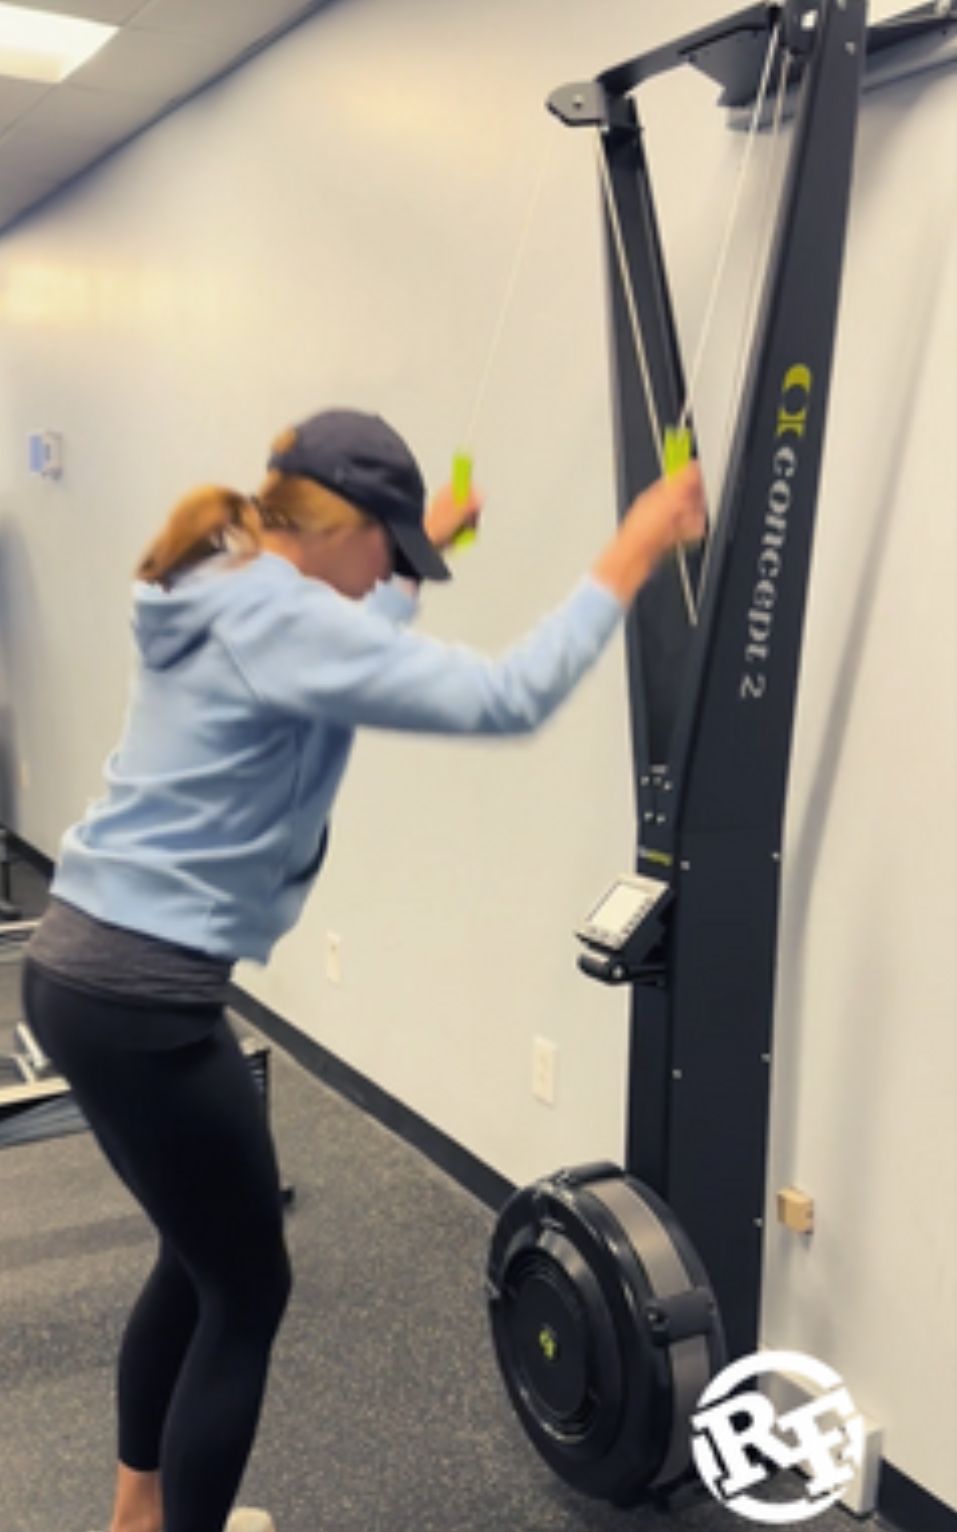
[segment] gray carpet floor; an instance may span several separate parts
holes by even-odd
[[[287,1225],[297,1284],[277,1346],[262,1424],[243,1489],[243,1503],[269,1506],[280,1532],[646,1532],[663,1526],[695,1532],[727,1532],[747,1524],[707,1499],[668,1513],[646,1508],[625,1512],[579,1498],[549,1472],[527,1443],[506,1401],[492,1353],[484,1306],[483,1269],[493,1216],[428,1161],[276,1050],[273,1055],[272,1116],[284,1175],[297,1192]],[[113,1363],[124,1319],[151,1263],[154,1245],[149,1227],[86,1133],[0,1151],[0,1532],[91,1532],[107,1525],[113,1467]],[[0,965],[0,1048],[6,1047],[19,1010],[17,969]],[[838,1509],[811,1522],[815,1532],[843,1532],[861,1526]]]

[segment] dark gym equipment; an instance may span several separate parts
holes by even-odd
[[[771,29],[778,26],[799,100],[789,161],[716,524],[706,554],[690,564],[693,584],[708,565],[695,623],[676,561],[666,561],[635,603],[626,631],[638,832],[635,875],[617,880],[582,928],[581,969],[596,979],[633,988],[626,1171],[607,1166],[561,1171],[513,1195],[499,1215],[488,1262],[490,1316],[498,1361],[521,1423],[544,1459],[578,1491],[624,1505],[672,1491],[692,1479],[689,1414],[723,1356],[744,1357],[757,1347],[782,822],[862,76],[866,60],[924,36],[952,36],[957,20],[932,4],[867,30],[865,0],[792,0],[784,5],[759,4],[586,82],[555,91],[548,107],[568,125],[598,127],[604,167],[619,510],[662,471],[658,425],[678,422],[686,388],[633,89],[647,78],[688,62],[724,85],[723,105],[738,107],[753,100]],[[644,338],[646,387],[633,333],[633,314]]]
[[[26,1021],[21,1020],[15,1024],[12,1051],[0,1054],[0,1149],[87,1131],[87,1123],[67,1083],[44,1053]],[[27,946],[38,924],[35,919],[0,924],[0,964],[20,968]],[[247,1035],[240,1038],[240,1045],[268,1113],[271,1090],[269,1046]],[[288,1206],[294,1201],[294,1187],[283,1184],[283,1201]],[[228,1013],[235,1026],[241,1020],[235,1013]]]
[[[667,1205],[650,1190],[611,1164],[600,1164],[561,1172],[513,1195],[498,1218],[488,1262],[494,1297],[490,1313],[497,1356],[513,1405],[530,1437],[546,1461],[581,1492],[627,1506],[648,1493],[664,1495],[686,1478],[691,1453],[686,1420],[711,1377],[725,1364],[725,1348],[717,1304],[702,1263]]]
[[[0,824],[0,923],[18,921],[21,917],[21,911],[12,901],[11,860],[8,841],[8,833],[4,826]]]

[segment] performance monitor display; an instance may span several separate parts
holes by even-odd
[[[651,878],[633,875],[619,877],[589,916],[578,934],[585,942],[610,949],[616,949],[624,945],[642,923],[655,909],[668,892],[668,885]]]

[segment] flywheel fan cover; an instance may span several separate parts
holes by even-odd
[[[707,1383],[725,1362],[719,1312],[703,1265],[668,1206],[648,1188],[609,1163],[558,1172],[514,1193],[501,1211],[493,1235],[488,1260],[489,1312],[497,1359],[511,1402],[529,1438],[549,1465],[579,1492],[623,1506],[666,1491],[690,1476],[691,1466],[690,1412]]]

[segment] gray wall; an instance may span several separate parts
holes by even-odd
[[[436,484],[467,421],[532,191],[545,166],[527,250],[475,444],[489,511],[479,546],[460,559],[454,588],[431,593],[422,620],[431,632],[497,651],[563,594],[606,536],[614,514],[597,192],[591,144],[554,126],[540,107],[546,92],[725,10],[716,4],[498,0],[457,8],[437,0],[351,0],[331,7],[240,73],[168,120],[0,244],[0,679],[15,718],[11,745],[15,828],[49,854],[98,783],[122,716],[130,663],[127,578],[135,557],[175,496],[202,479],[254,487],[271,434],[315,406],[345,401],[380,410],[409,435]],[[885,1425],[888,1458],[947,1502],[957,1504],[953,1456],[957,1167],[954,1132],[954,529],[955,177],[938,152],[953,130],[957,84],[952,73],[886,89],[864,107],[788,819],[770,1194],[789,1181],[814,1193],[820,1226],[810,1245],[779,1233],[769,1207],[765,1342],[819,1354],[842,1372],[861,1407]],[[336,814],[329,867],[298,931],[282,944],[269,971],[242,970],[248,989],[517,1182],[563,1164],[622,1153],[626,1002],[576,976],[571,928],[628,857],[632,828],[621,652],[616,649],[541,739],[496,747],[365,736]],[[682,331],[693,349],[742,143],[722,126],[709,88],[690,79],[649,90],[646,114]],[[744,221],[696,400],[705,462],[716,486],[762,204],[749,183]],[[58,486],[27,479],[25,437],[39,426],[63,431],[67,474]],[[529,1094],[532,1035],[558,1043],[558,1102],[544,1108]],[[326,933],[341,937],[342,984],[325,978]]]

